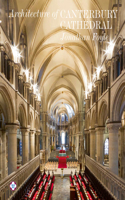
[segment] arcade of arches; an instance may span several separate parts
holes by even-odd
[[[51,153],[63,145],[68,149],[74,152],[75,157],[80,164],[82,171],[86,165],[85,160],[98,164],[113,174],[117,175],[118,180],[124,181],[125,177],[125,0],[111,0],[67,0],[47,0],[21,0],[0,0],[0,181],[4,180],[9,175],[38,156],[40,152],[44,152],[44,162],[46,163],[50,157]],[[27,11],[34,12],[38,11],[51,13],[62,10],[110,10],[114,11],[118,10],[117,14],[117,18],[105,19],[101,19],[102,21],[109,20],[112,25],[112,29],[94,30],[96,29],[77,29],[77,27],[70,29],[59,26],[62,20],[60,15],[55,19],[51,17],[31,17],[19,16],[13,17],[12,13],[23,12]],[[108,41],[92,39],[94,32],[103,37],[108,35]],[[89,36],[90,40],[74,39],[78,36]],[[71,23],[72,19],[67,17],[65,23]],[[83,15],[81,20],[86,20]],[[80,21],[77,16],[76,21]]]

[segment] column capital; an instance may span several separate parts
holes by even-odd
[[[103,134],[103,133],[105,129],[105,127],[101,126],[99,126],[95,128],[96,133],[98,133]]]
[[[108,61],[107,59],[106,66],[108,70],[111,66],[111,64],[112,60],[110,58]]]
[[[89,134],[89,130],[85,129],[84,130],[85,134]]]
[[[32,134],[32,135],[36,133],[36,130],[30,130],[30,134]]]
[[[118,133],[118,131],[121,125],[121,122],[111,122],[107,124],[107,125],[109,132]]]
[[[5,125],[5,129],[9,131],[10,132],[14,133],[14,131],[17,135],[17,129],[19,129],[19,124],[15,124],[13,123],[11,124],[7,124]]]
[[[97,86],[102,82],[99,78],[99,80],[95,81],[95,86]]]
[[[21,129],[22,134],[26,135],[24,134],[29,133],[30,129],[28,128],[21,128]]]
[[[90,134],[95,134],[96,130],[93,128],[91,129],[89,129]]]
[[[32,83],[26,82],[24,84],[25,87],[30,88],[31,84]]]
[[[37,130],[35,134],[38,135],[40,135],[41,131],[39,130]]]

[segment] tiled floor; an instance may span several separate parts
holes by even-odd
[[[59,177],[55,177],[54,188],[52,198],[52,200],[70,200],[70,184],[69,177],[65,177],[62,179]]]

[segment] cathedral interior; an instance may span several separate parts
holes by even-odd
[[[59,200],[97,200],[125,200],[125,0],[17,0],[0,0],[0,200]]]

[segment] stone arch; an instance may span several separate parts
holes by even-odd
[[[98,121],[99,126],[105,126],[105,123],[107,119],[108,113],[107,102],[104,100],[103,100],[101,105],[100,108],[99,112]]]
[[[26,111],[24,106],[22,102],[19,106],[18,113],[18,120],[20,124],[20,127],[26,127],[27,126],[27,122]]]
[[[0,84],[0,103],[2,111],[3,111],[6,123],[13,123],[14,121],[14,104],[13,106],[12,98],[6,86],[1,83]]]
[[[125,108],[125,82],[124,80],[118,88],[115,95],[114,101],[112,107],[112,120],[115,121],[121,121],[121,117],[123,112]]]

